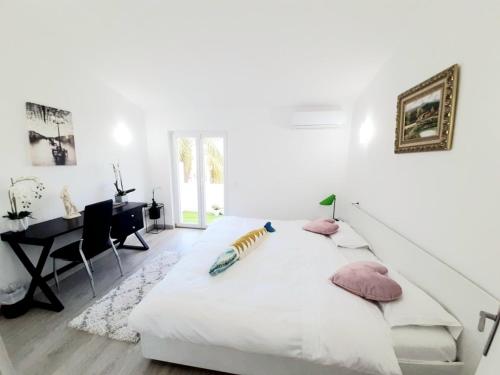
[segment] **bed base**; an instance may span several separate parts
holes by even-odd
[[[189,343],[170,339],[163,339],[147,334],[141,334],[141,344],[143,356],[150,359],[235,374],[248,375],[358,375],[360,374],[350,369],[322,365],[293,358],[243,352],[235,349]],[[448,363],[444,362],[427,362],[399,361],[404,375],[455,375],[460,374],[463,364],[459,362]]]

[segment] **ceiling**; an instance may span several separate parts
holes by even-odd
[[[44,1],[0,0],[0,36],[4,52],[11,50],[11,59],[50,59],[85,69],[148,111],[175,106],[304,106],[331,105],[348,106],[402,41],[405,33],[418,20],[417,13],[422,7],[419,0],[211,0],[94,0],[76,1],[48,0]]]

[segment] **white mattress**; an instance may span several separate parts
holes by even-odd
[[[456,360],[457,350],[456,343],[449,331],[444,327],[404,326],[406,327],[395,327],[391,329],[391,334],[396,355],[399,360],[424,361],[430,361],[453,362]]]
[[[435,327],[417,326],[405,326],[391,328],[391,335],[396,355],[399,360],[455,362],[457,355],[457,347],[455,339],[445,327],[433,326]],[[365,260],[380,261],[373,252],[367,249],[350,249],[342,248],[341,251],[346,258],[351,261],[360,261]]]

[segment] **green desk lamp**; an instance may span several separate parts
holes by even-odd
[[[336,195],[334,194],[332,194],[321,201],[319,204],[325,206],[331,206],[333,203],[333,219],[335,219],[335,213]]]

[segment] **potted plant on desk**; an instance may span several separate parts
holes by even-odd
[[[128,201],[127,194],[128,194],[136,190],[135,188],[126,190],[123,187],[123,181],[119,163],[114,164],[114,162],[112,165],[115,176],[115,180],[114,185],[116,189],[115,200],[115,206],[120,206],[125,205]]]
[[[11,185],[8,190],[8,196],[11,209],[4,217],[9,219],[9,229],[13,232],[18,232],[26,230],[29,226],[29,218],[32,218],[31,206],[34,199],[42,199],[42,193],[45,189],[44,185],[35,177],[18,177],[17,179],[11,178]]]

